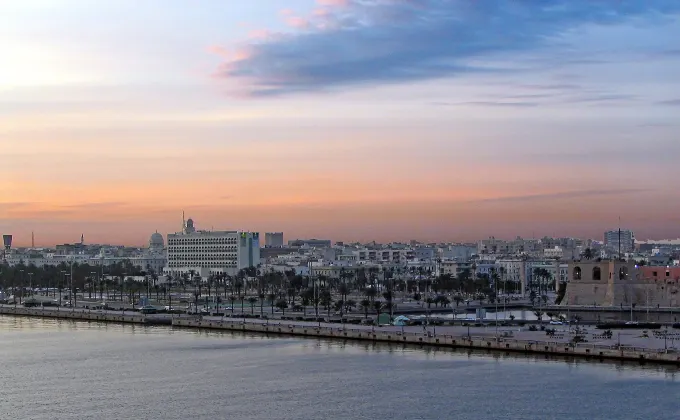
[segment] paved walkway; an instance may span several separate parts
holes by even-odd
[[[401,332],[409,334],[431,334],[439,336],[453,336],[494,337],[498,336],[527,341],[545,341],[561,343],[569,343],[575,334],[573,326],[570,332],[569,326],[545,326],[555,330],[555,335],[551,337],[547,335],[545,331],[530,331],[525,327],[498,327],[494,325],[483,327],[446,326],[430,326],[426,328],[422,326],[377,326],[329,323],[325,323],[298,321],[247,319],[246,323],[289,326],[287,325],[316,327],[320,326],[324,328],[360,330],[365,331],[388,331]],[[614,330],[611,340],[602,336],[603,330],[599,330],[592,326],[579,327],[587,344],[614,346],[618,345],[654,349],[680,349],[680,330],[673,329],[663,330],[658,330],[656,335],[653,330]],[[222,320],[226,322],[243,323],[243,318],[203,317],[207,320]],[[667,339],[657,335],[665,330],[668,334]]]

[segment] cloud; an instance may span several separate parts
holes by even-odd
[[[20,209],[24,208],[29,207],[35,204],[36,203],[30,202],[0,202],[0,211],[8,211]]]
[[[596,197],[633,194],[650,191],[643,189],[612,189],[610,190],[593,190],[571,191],[553,193],[524,195],[501,197],[477,200],[469,201],[473,203],[513,202],[543,201],[548,200],[568,199],[592,197]]]
[[[121,202],[112,202],[99,202],[85,203],[69,204],[60,206],[65,209],[80,210],[101,210],[117,208],[128,206],[131,203]]]
[[[658,102],[659,105],[679,106],[680,106],[680,98],[677,99],[667,100]]]
[[[523,0],[347,0],[341,1],[323,0],[318,3],[324,12],[317,11],[304,20],[305,29],[247,45],[248,54],[240,58],[225,61],[218,71],[218,77],[244,81],[249,95],[281,95],[296,92],[317,91],[349,85],[406,82],[456,76],[471,72],[496,70],[489,61],[502,59],[505,54],[526,52],[560,44],[560,38],[574,29],[588,25],[610,25],[624,23],[632,19],[669,15],[680,11],[680,2],[676,0],[560,0],[549,1]],[[515,66],[518,62],[516,55],[514,61],[505,60]]]
[[[439,106],[486,106],[497,107],[518,108],[522,108],[539,106],[541,104],[537,102],[522,101],[524,102],[517,101],[513,102],[487,101],[469,101],[465,102],[433,102],[432,105]]]

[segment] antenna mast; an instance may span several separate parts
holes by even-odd
[[[618,256],[619,262],[621,259],[621,218],[619,215],[619,219],[618,238]]]

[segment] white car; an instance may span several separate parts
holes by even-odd
[[[550,325],[563,325],[563,322],[561,321],[554,321],[554,320],[549,322]]]

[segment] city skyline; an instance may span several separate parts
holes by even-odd
[[[517,239],[539,241],[546,238],[552,239],[569,238],[587,241],[592,240],[604,245],[607,241],[607,235],[617,231],[616,229],[604,231],[598,236],[559,235],[505,236],[492,235],[485,237],[479,237],[467,240],[451,238],[440,240],[426,240],[415,238],[405,238],[382,241],[377,240],[368,236],[364,239],[350,238],[337,238],[326,236],[301,236],[289,235],[284,232],[276,232],[238,229],[222,229],[214,226],[203,228],[199,226],[196,230],[206,232],[251,232],[260,234],[260,246],[265,247],[265,235],[278,234],[282,235],[284,247],[289,241],[310,240],[328,240],[333,243],[340,242],[347,244],[368,244],[372,243],[383,244],[408,244],[414,241],[422,245],[439,244],[476,244],[490,239],[494,239],[503,242],[510,242]],[[3,235],[10,235],[12,239],[12,248],[50,248],[58,245],[82,243],[86,245],[119,246],[133,247],[145,247],[149,245],[149,232],[145,238],[139,242],[118,243],[100,235],[94,235],[95,239],[91,240],[83,232],[75,239],[67,238],[63,241],[51,243],[44,241],[36,241],[35,231],[30,231],[28,240],[22,237],[18,237],[10,232],[0,232]],[[634,237],[636,243],[656,242],[663,243],[680,243],[680,238],[664,237],[646,238]],[[154,232],[162,235],[164,240],[168,240],[168,235],[174,235],[184,231],[179,229],[177,231],[167,232]],[[628,235],[631,231],[625,228],[621,228],[622,235]]]
[[[284,232],[287,238],[310,237],[382,242],[415,239],[425,242],[523,237],[566,236],[601,239],[604,231],[620,226],[635,231],[637,239],[680,238],[680,194],[671,181],[678,178],[680,90],[680,51],[672,39],[680,39],[680,3],[673,0],[557,1],[548,6],[532,2],[440,0],[366,0],[206,1],[190,9],[181,1],[134,1],[30,0],[0,3],[0,48],[5,59],[0,72],[0,233],[14,234],[16,246],[29,244],[33,230],[37,245],[76,242],[83,232],[87,241],[142,245],[154,230],[165,235],[179,230],[182,209],[202,228]]]

